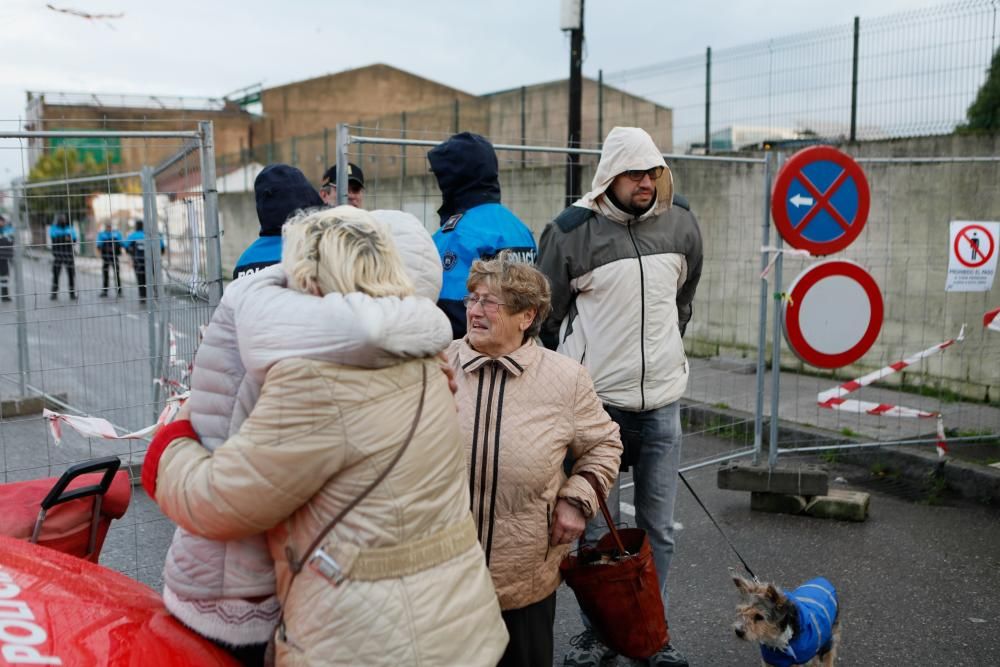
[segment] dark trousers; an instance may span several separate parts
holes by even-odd
[[[121,290],[120,267],[117,257],[110,260],[102,260],[102,273],[103,287],[102,291],[106,293],[109,286],[109,272],[113,269],[116,284],[120,293]]]
[[[10,301],[11,299],[9,293],[9,259],[0,259],[0,298],[4,301]]]
[[[136,263],[134,267],[137,281],[140,299],[145,300],[147,295],[146,268],[144,263]]]
[[[550,596],[540,601],[519,609],[502,611],[502,616],[510,636],[510,640],[504,654],[499,662],[497,667],[550,667],[553,663],[553,631],[557,593],[553,592]]]
[[[52,287],[51,292],[54,299],[58,292],[59,277],[63,266],[65,266],[69,284],[69,291],[72,296],[75,296],[75,263],[71,260],[56,258],[53,262]]]

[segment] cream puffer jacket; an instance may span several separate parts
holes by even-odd
[[[212,451],[240,428],[256,402],[265,373],[280,359],[299,356],[374,368],[398,363],[401,358],[425,357],[443,349],[451,339],[448,320],[434,305],[442,282],[440,263],[433,241],[414,216],[397,211],[378,211],[375,217],[389,226],[418,295],[408,299],[374,299],[362,294],[331,294],[321,298],[287,289],[284,271],[277,265],[230,283],[196,354],[192,381],[191,420],[204,446]],[[213,541],[177,528],[164,563],[164,603],[183,622],[203,635],[235,646],[263,643],[271,638],[280,611],[275,594],[274,566],[262,534],[231,541]]]
[[[454,341],[447,352],[458,383],[459,418],[466,446],[472,511],[502,609],[519,609],[549,596],[560,584],[558,566],[572,545],[550,546],[549,541],[554,507],[561,497],[578,504],[588,519],[600,510],[593,488],[579,473],[586,471],[594,473],[605,494],[617,475],[622,449],[618,427],[603,408],[588,373],[579,363],[529,341],[508,355],[494,359],[478,353],[464,339]],[[571,477],[567,478],[562,466],[568,452],[574,460]]]
[[[415,360],[375,371],[301,359],[279,361],[267,374],[259,400],[239,432],[211,453],[192,439],[180,437],[167,446],[159,461],[155,498],[164,512],[188,531],[218,540],[231,540],[265,532],[276,570],[286,632],[275,633],[278,665],[495,665],[504,652],[508,637],[481,547],[476,541],[469,506],[464,448],[448,383],[433,360]],[[289,558],[298,559],[327,523],[385,469],[407,436],[420,400],[423,373],[427,377],[425,405],[411,444],[386,478],[338,524],[323,542],[324,551],[334,556],[346,578],[338,584],[307,564],[290,585]],[[399,561],[398,551],[423,543],[424,552],[406,560],[406,571],[379,576],[380,558]],[[442,561],[443,534],[452,534],[451,545],[462,544]]]

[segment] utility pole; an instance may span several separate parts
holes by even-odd
[[[570,31],[570,62],[568,128],[568,148],[580,148],[582,112],[582,60],[584,25],[584,0],[562,0],[561,29]],[[567,157],[566,184],[566,206],[571,205],[580,195],[580,172],[579,155],[570,153]]]

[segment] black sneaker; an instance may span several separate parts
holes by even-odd
[[[102,298],[107,298],[108,296],[107,291],[105,290],[103,291],[101,291],[99,295]]]
[[[598,667],[606,661],[617,657],[617,653],[601,641],[592,629],[587,628],[579,634],[571,638],[570,643],[572,647],[564,656],[563,667]]]
[[[688,667],[688,662],[685,656],[682,654],[668,642],[656,653],[647,660],[650,667]]]

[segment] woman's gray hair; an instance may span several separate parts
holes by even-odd
[[[551,311],[551,291],[547,277],[532,265],[514,260],[511,251],[503,250],[494,259],[473,261],[467,282],[467,289],[472,293],[479,285],[484,285],[496,294],[504,303],[508,311],[515,314],[533,308],[537,311],[532,323],[524,333],[526,338],[537,336],[543,323]]]

